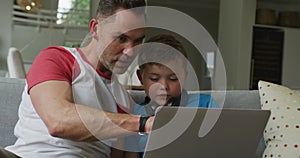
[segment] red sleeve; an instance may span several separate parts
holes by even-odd
[[[77,64],[73,64],[75,63],[75,59],[71,53],[67,50],[61,47],[57,47],[54,46],[43,49],[35,59],[31,66],[31,67],[26,77],[26,78],[28,85],[28,93],[32,87],[36,85],[45,81],[53,80],[66,81],[70,83],[71,85],[72,81],[72,75],[76,76],[80,73],[79,72],[74,70],[80,70],[76,68],[79,68]]]

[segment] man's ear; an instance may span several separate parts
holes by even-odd
[[[137,69],[136,73],[139,80],[142,85],[143,85],[142,78],[142,74],[141,70]]]
[[[89,26],[90,30],[90,35],[91,33],[92,37],[98,39],[97,35],[97,31],[98,21],[95,19],[91,19],[93,20],[90,20]]]

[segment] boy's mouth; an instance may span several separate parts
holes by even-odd
[[[157,96],[168,96],[168,94],[166,93],[160,93],[162,94],[157,94]]]
[[[169,97],[169,95],[167,94],[158,94],[156,97],[162,100],[163,98],[163,100],[167,100]]]

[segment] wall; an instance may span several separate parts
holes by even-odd
[[[250,69],[250,63],[252,40],[252,27],[254,24],[255,17],[256,1],[242,0],[238,1],[234,0],[219,1],[201,0],[200,1],[194,0],[183,1],[179,0],[168,0],[164,1],[156,0],[148,0],[148,4],[157,4],[170,7],[175,8],[186,13],[200,21],[218,44],[221,53],[225,63],[227,75],[227,85],[229,89],[249,89]],[[4,1],[1,5],[0,15],[1,21],[0,26],[0,52],[0,69],[6,69],[6,57],[7,51],[11,43],[21,49],[25,49],[25,60],[32,60],[33,56],[32,52],[38,52],[43,46],[61,43],[54,43],[62,40],[59,34],[64,34],[60,31],[48,30],[49,31],[42,30],[38,31],[35,27],[30,31],[25,31],[13,29],[12,37],[17,40],[11,41],[10,33],[11,29],[11,1]],[[299,88],[300,75],[294,73],[299,65],[297,61],[299,58],[299,53],[296,52],[299,50],[299,44],[295,43],[299,40],[300,35],[297,29],[287,29],[285,39],[284,51],[289,53],[284,53],[283,70],[283,84],[295,88]],[[300,8],[300,3],[296,0],[291,0],[283,2],[279,0],[268,0],[273,2],[265,6],[279,8],[286,4],[285,10],[297,7]],[[198,69],[205,64],[198,61],[199,57],[190,53],[189,55],[194,67],[196,68],[200,75],[203,75],[203,70]],[[35,41],[35,45],[42,46],[31,51],[29,48],[34,46],[31,43],[28,47],[24,47],[30,42],[27,41]],[[92,0],[92,12],[96,11],[99,0]],[[46,41],[46,40],[55,38],[55,41],[50,42],[47,40],[46,45],[38,44],[36,42]],[[34,33],[34,36],[26,37],[29,33]],[[203,85],[208,85],[208,81],[204,81]],[[41,34],[46,35],[42,37],[37,36],[42,36]],[[294,5],[296,1],[298,5]],[[21,34],[23,38],[19,38]],[[264,7],[260,5],[259,7]],[[25,41],[28,43],[23,43]]]
[[[66,31],[65,29],[45,28],[40,28],[36,27],[26,26],[15,25],[13,28],[12,35],[12,45],[20,50],[24,61],[29,64],[33,61],[36,55],[44,48],[48,46],[55,45],[63,45],[65,41],[66,38],[71,39],[83,39],[86,35],[88,32],[88,28],[76,29],[69,29]],[[20,35],[22,35],[22,38],[20,38]]]
[[[28,63],[32,62],[35,57],[39,52],[43,48],[50,45],[61,45],[65,37],[63,36],[65,35],[63,30],[49,29],[44,28],[40,29],[34,27],[18,26],[13,27],[12,36],[13,40],[12,45],[21,50],[23,58],[27,64]],[[218,35],[219,0],[189,0],[184,2],[180,0],[169,0],[165,1],[155,0],[149,0],[148,3],[150,5],[156,5],[169,7],[174,8],[183,12],[194,18],[202,24],[207,30],[211,35],[216,42]],[[197,76],[201,77],[199,82],[201,81],[200,86],[204,89],[210,89],[210,78],[203,77],[205,63],[203,62],[202,57],[198,54],[191,44],[183,40],[189,53],[188,55],[196,72],[198,72]],[[56,6],[58,0],[51,1],[43,0],[43,7],[49,9],[54,7],[52,6]],[[92,0],[91,8],[93,15],[97,8],[99,0]],[[88,31],[84,31],[83,38]],[[78,34],[77,38],[80,36]],[[185,28],[188,29],[188,26]],[[19,36],[22,35],[22,38]]]
[[[279,28],[284,30],[284,41],[282,71],[282,84],[289,87],[293,89],[299,89],[300,87],[300,77],[299,73],[297,73],[300,66],[300,61],[299,63],[300,55],[300,51],[299,53],[300,47],[299,43],[300,37],[300,28],[290,28],[286,27],[270,26],[264,26],[273,28],[271,27]],[[266,0],[262,1],[258,1],[257,6],[257,8],[261,8],[272,9],[274,10],[278,18],[280,16],[278,16],[281,11],[296,11],[300,13],[299,11],[300,7],[300,1],[298,0],[287,0],[283,1],[279,0]]]
[[[42,1],[42,5],[43,9],[48,9],[51,10],[49,9],[57,10],[58,5],[58,1],[60,0],[42,0],[41,3]]]
[[[299,11],[300,5],[299,0],[268,0],[262,0],[257,2],[257,8],[266,8],[275,10],[276,12],[285,11]]]
[[[159,0],[148,0],[148,5],[153,6],[161,6],[170,8],[175,9],[184,13],[195,19],[197,21],[207,30],[212,38],[216,42],[218,38],[218,34],[219,8],[219,0],[188,0],[184,1],[180,0],[167,0],[163,1]],[[158,31],[148,30],[147,35],[152,37],[154,34],[165,33],[169,33],[174,35],[178,40],[182,42],[187,52],[188,58],[198,78],[199,85],[201,89],[211,89],[211,78],[204,75],[205,74],[206,66],[205,62],[203,58],[196,48],[186,39],[177,35],[176,32],[174,33],[166,31],[161,31],[163,30]],[[186,25],[186,26],[182,25],[185,26],[181,29],[190,29],[191,26]],[[191,89],[196,88],[191,85],[187,87]],[[202,37],[198,37],[200,42],[204,38]],[[189,77],[187,81],[189,83]],[[168,31],[173,31],[172,29]],[[190,30],[193,31],[195,30]]]
[[[300,62],[299,63],[300,57],[300,47],[299,43],[300,35],[300,29],[290,28],[284,28],[284,49],[283,60],[282,79],[282,84],[287,86],[293,89],[300,89],[300,76],[298,72],[299,72]]]
[[[188,0],[184,1],[180,0],[147,0],[148,5],[156,5],[174,8],[179,10],[191,16],[200,22],[208,31],[214,39],[216,42],[218,37],[218,36],[219,4],[219,0]],[[91,15],[94,16],[98,6],[99,0],[91,0]]]
[[[8,49],[12,46],[14,46],[20,49],[26,48],[25,50],[24,56],[27,61],[31,61],[35,54],[31,52],[37,52],[41,47],[52,43],[51,41],[41,43],[52,36],[54,38],[55,33],[51,35],[50,31],[48,34],[43,31],[40,32],[34,27],[30,29],[25,27],[19,30],[18,26],[11,27],[13,26],[12,17],[13,1],[9,0],[4,0],[6,1],[1,1],[0,10],[0,17],[1,21],[0,26],[0,66],[1,76],[6,73],[2,71],[7,71],[7,65],[6,58],[8,53]],[[54,8],[54,11],[57,6],[58,0],[42,0],[43,8],[48,9]],[[35,43],[36,48],[33,47],[32,43]],[[59,33],[57,37],[61,37]],[[26,45],[30,46],[25,48]]]
[[[278,0],[270,0],[258,1],[257,6],[255,1],[243,0],[239,1],[233,0],[228,0],[224,1],[221,1],[220,8],[220,15],[218,43],[219,47],[225,63],[227,78],[227,89],[249,89],[250,69],[250,62],[252,51],[252,38],[253,26],[255,23],[255,14],[256,8],[271,8],[278,12],[281,11],[299,11],[300,5],[299,0],[288,0],[284,1]],[[299,60],[300,58],[300,54],[298,50],[300,50],[299,41],[300,33],[300,29],[290,28],[283,28],[285,33],[284,38],[283,67],[282,72],[282,84],[294,89],[300,89],[300,74],[295,73],[300,66]]]
[[[7,0],[3,1],[1,1],[0,10],[0,20],[1,18],[0,27],[0,70],[7,70],[6,58],[8,53],[8,50],[11,44],[11,30],[12,22],[11,20],[12,16],[12,12],[11,12],[13,4],[13,1]]]
[[[80,41],[85,37],[88,32],[88,26],[85,28],[81,27],[71,28],[52,28],[50,25],[48,28],[35,26],[17,25],[13,25],[13,29],[11,31],[11,37],[12,39],[11,46],[18,48],[21,51],[23,59],[24,60],[26,69],[28,69],[30,65],[38,53],[44,48],[48,46],[55,45],[64,45],[65,41],[70,39],[73,41]],[[42,0],[43,9],[53,10],[57,10],[58,0]]]
[[[163,0],[165,1],[159,0],[148,0],[148,5],[160,6],[169,7],[180,11],[192,17],[204,26],[216,42],[218,38],[219,8],[219,0],[184,0],[186,1],[178,0]],[[190,28],[186,25],[186,29]]]
[[[252,42],[252,28],[254,24],[255,17],[256,1],[242,0],[237,1],[235,0],[227,0],[222,2],[221,0],[220,9],[219,34],[218,43],[225,65],[227,76],[227,89],[249,89],[250,67],[251,52]]]
[[[96,12],[98,7],[98,4],[100,0],[91,0],[91,7],[90,5],[91,10],[90,8],[91,12],[90,13],[91,17],[95,17],[96,16]]]

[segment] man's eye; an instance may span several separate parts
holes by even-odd
[[[143,40],[143,38],[139,39],[138,39],[134,41],[134,44],[137,45],[143,43],[144,38]]]
[[[120,36],[116,39],[118,39],[119,43],[124,43],[128,41],[128,38],[123,36]]]

